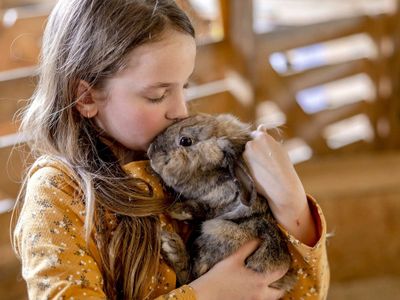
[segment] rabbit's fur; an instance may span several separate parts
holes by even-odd
[[[247,241],[256,237],[262,241],[260,246],[246,261],[246,266],[258,272],[267,272],[282,268],[289,269],[291,260],[285,240],[268,206],[267,200],[256,193],[254,184],[243,163],[242,156],[246,142],[250,140],[250,126],[242,123],[230,115],[222,115],[214,116],[202,114],[189,117],[170,126],[151,143],[148,152],[152,169],[161,177],[165,184],[176,192],[179,198],[169,210],[170,215],[176,219],[185,220],[201,225],[188,251],[178,235],[174,233],[162,232],[162,253],[165,260],[175,269],[179,283],[183,284],[204,274],[219,261],[233,253]],[[296,282],[293,272],[288,272],[283,278],[270,285],[281,289],[290,290]]]

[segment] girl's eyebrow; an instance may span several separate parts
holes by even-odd
[[[163,82],[158,82],[154,84],[152,84],[150,85],[145,88],[145,89],[154,88],[164,87],[168,87],[174,84],[175,83]]]
[[[157,83],[146,86],[143,90],[145,91],[151,89],[156,88],[160,88],[169,87],[169,86],[177,84],[178,83],[161,82],[157,82]],[[186,82],[184,85],[184,88],[188,87],[189,83],[190,82]]]
[[[161,88],[170,87],[170,86],[178,84],[177,82],[155,82],[157,83],[151,84],[147,86],[143,89],[144,91],[155,88]],[[193,70],[192,72],[188,78],[185,84],[184,83],[184,88],[187,88],[189,84],[189,82],[193,74]]]
[[[174,83],[160,82],[156,82],[158,83],[147,85],[140,89],[141,94],[142,93],[145,93],[154,89],[161,88],[165,88],[169,87]]]

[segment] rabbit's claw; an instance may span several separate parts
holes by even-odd
[[[189,220],[193,219],[193,216],[190,208],[187,204],[179,202],[176,202],[172,207],[168,209],[168,214],[173,218],[179,220]]]
[[[169,265],[173,268],[177,276],[177,280],[180,284],[184,284],[188,282],[189,278],[189,257],[184,243],[181,238],[177,233],[162,230],[161,233],[161,252],[163,257],[167,263]]]

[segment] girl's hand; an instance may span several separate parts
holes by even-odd
[[[251,299],[258,300],[275,300],[283,297],[284,291],[269,287],[269,285],[284,276],[287,270],[283,269],[269,274],[264,274],[258,273],[250,269],[245,266],[245,259],[255,251],[259,245],[259,240],[252,240],[241,247],[232,255],[218,263],[206,273],[189,284],[195,291],[197,300],[218,300],[222,299],[239,300]]]
[[[270,207],[276,219],[286,230],[299,240],[309,245],[315,244],[317,237],[315,225],[310,212],[306,195],[302,184],[287,153],[280,144],[274,138],[270,136],[261,125],[257,130],[253,132],[253,140],[249,141],[246,145],[243,157],[255,183],[257,191],[267,199]]]

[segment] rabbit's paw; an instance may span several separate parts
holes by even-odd
[[[184,243],[179,235],[173,232],[163,231],[161,233],[161,251],[162,255],[165,260],[176,272],[177,280],[180,284],[184,284],[188,282],[189,278],[189,257]]]
[[[190,206],[185,203],[180,202],[176,202],[172,207],[167,210],[169,215],[174,219],[181,220],[189,220],[193,219],[193,216],[191,211]]]
[[[208,261],[200,258],[199,260],[195,260],[193,264],[193,268],[192,273],[194,278],[198,278],[199,277],[205,273],[210,269],[210,265]]]

